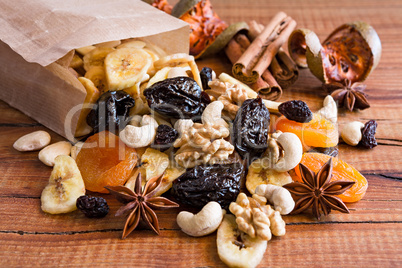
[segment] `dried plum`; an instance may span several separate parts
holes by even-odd
[[[208,87],[208,82],[213,80],[213,70],[211,68],[207,67],[203,67],[200,73],[201,80],[203,89],[206,90],[206,89],[210,89],[209,85]]]
[[[99,98],[95,106],[87,116],[87,121],[88,125],[92,127],[95,134],[104,130],[108,130],[114,133],[117,133],[119,129],[123,129],[129,121],[129,112],[130,108],[134,106],[135,100],[127,93],[121,90],[119,91],[108,91],[102,94]]]
[[[104,217],[108,214],[109,210],[109,207],[105,199],[101,197],[93,197],[85,195],[83,195],[78,198],[76,202],[76,205],[79,210],[83,212],[86,217],[93,218],[100,218]]]
[[[235,146],[236,150],[243,159],[248,159],[250,163],[254,158],[259,157],[267,148],[267,143],[270,120],[270,113],[263,103],[261,98],[254,99],[249,99],[244,102],[238,111],[234,120],[233,129],[232,141]]]
[[[172,193],[177,199],[181,203],[201,208],[209,202],[214,201],[218,202],[223,208],[227,208],[231,202],[235,200],[240,191],[241,184],[244,178],[244,168],[242,164],[238,163],[220,165],[216,164],[211,166],[198,166],[186,170],[186,172],[173,182]]]
[[[173,128],[167,125],[159,125],[156,131],[156,136],[153,144],[152,147],[157,149],[161,151],[164,151],[172,147],[173,142],[177,139],[178,135],[178,131]]]
[[[290,101],[284,102],[283,103],[279,105],[278,109],[280,113],[284,115],[287,119],[301,123],[306,123],[311,121],[313,117],[313,115],[311,111],[305,102],[298,100],[294,100]]]
[[[377,146],[377,142],[375,138],[375,135],[377,126],[377,122],[375,120],[371,120],[367,122],[366,122],[362,130],[362,138],[359,144],[364,147],[368,149],[371,149]]]
[[[168,116],[174,118],[181,119],[185,118],[188,119],[196,117],[200,117],[207,104],[207,100],[203,96],[201,88],[196,82],[195,80],[189,77],[177,77],[173,78],[170,78],[156,83],[144,90],[144,95],[148,102],[149,107],[162,115]]]

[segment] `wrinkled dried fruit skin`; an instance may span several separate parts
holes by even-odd
[[[375,120],[371,120],[367,122],[366,122],[362,130],[362,138],[359,144],[366,148],[371,149],[377,146],[377,142],[375,138],[375,135],[377,126],[377,122]]]
[[[305,102],[298,100],[291,100],[293,101],[288,101],[281,104],[280,104],[278,108],[280,113],[284,115],[287,119],[301,123],[307,123],[311,121],[313,117],[313,115],[311,111]]]
[[[167,125],[159,125],[156,131],[156,136],[153,144],[152,147],[161,150],[159,151],[164,151],[172,147],[173,143],[177,138],[178,136],[178,131],[173,128]]]
[[[108,91],[102,94],[98,100],[96,106],[91,111],[88,115],[87,120],[88,125],[93,128],[93,133],[97,133],[106,130],[108,130],[114,133],[117,133],[119,129],[123,129],[129,121],[128,119],[129,113],[130,108],[134,107],[135,101],[129,94],[121,90],[119,91]]]
[[[329,147],[327,148],[321,147],[311,147],[308,151],[308,152],[313,153],[320,153],[328,155],[334,157],[338,156],[339,150],[337,146],[333,147]]]
[[[189,169],[182,175],[178,179],[173,182],[172,192],[179,202],[201,208],[209,202],[214,201],[218,202],[222,208],[228,207],[231,202],[235,200],[240,191],[240,187],[245,175],[243,165],[239,163],[220,165],[216,164],[211,166],[196,166],[195,168]]]
[[[203,67],[200,73],[201,80],[202,82],[202,86],[204,90],[209,89],[211,88],[208,86],[208,82],[211,81],[212,81],[212,69],[208,67]]]
[[[188,119],[201,116],[202,113],[206,106],[205,100],[202,95],[201,87],[197,84],[195,80],[189,77],[176,77],[163,80],[154,84],[150,87],[144,90],[144,95],[148,102],[149,107],[162,115],[163,115],[178,119]]]
[[[243,159],[248,159],[250,163],[253,159],[262,155],[267,148],[267,143],[270,120],[270,113],[263,103],[261,98],[257,98],[255,99],[249,99],[245,101],[237,112],[233,125],[233,132],[232,141],[236,150]]]
[[[106,201],[103,197],[93,197],[85,195],[83,195],[78,198],[76,202],[76,205],[79,210],[83,212],[86,217],[91,218],[100,218],[104,217],[108,214],[109,210],[109,207]]]
[[[323,43],[323,48],[321,52],[322,56],[324,69],[328,82],[341,81],[348,79],[353,82],[361,81],[362,79],[370,69],[367,67],[373,64],[373,56],[370,48],[368,44],[361,35],[355,28],[345,25],[345,26],[327,38]]]

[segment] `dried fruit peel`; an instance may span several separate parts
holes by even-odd
[[[328,120],[316,113],[313,113],[313,118],[310,122],[306,123],[300,123],[286,119],[284,116],[279,117],[275,124],[275,129],[284,132],[289,132],[293,133],[297,135],[301,141],[304,147],[325,147],[323,148],[335,147],[338,143],[339,139],[338,130],[337,126]]]
[[[115,135],[107,131],[103,131],[88,138],[77,156],[77,163],[78,167],[81,172],[85,185],[85,189],[95,192],[107,193],[108,191],[103,187],[108,185],[111,186],[124,185],[131,173],[137,162],[137,157],[136,150],[127,146]]]
[[[375,69],[379,62],[381,55],[382,48],[380,39],[373,27],[366,23],[361,21],[356,21],[351,23],[343,24],[332,32],[321,45],[317,35],[313,32],[307,29],[299,29],[294,31],[289,38],[288,45],[289,51],[291,56],[300,67],[308,67],[313,74],[324,83],[341,82],[347,79],[353,82],[361,82],[365,80],[371,72]]]
[[[332,177],[331,181],[343,180],[348,181],[354,181],[355,183],[351,188],[338,197],[344,202],[356,202],[362,199],[366,192],[368,187],[368,183],[365,177],[357,170],[352,166],[341,160],[333,157],[333,164]],[[314,172],[318,172],[323,165],[329,160],[330,156],[324,154],[316,153],[305,153],[302,158],[301,163],[305,165],[309,168]],[[299,169],[299,165],[295,169],[296,174],[293,178],[297,181],[302,182]]]

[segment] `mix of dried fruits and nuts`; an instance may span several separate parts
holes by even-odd
[[[58,61],[69,61],[69,67],[86,89],[87,94],[77,127],[76,138],[82,140],[72,145],[64,140],[50,145],[50,135],[42,130],[23,136],[14,143],[14,148],[20,151],[40,150],[39,158],[45,165],[54,166],[48,183],[41,195],[42,211],[53,214],[66,213],[79,209],[89,218],[102,218],[109,213],[108,204],[101,194],[91,194],[87,192],[109,193],[124,205],[115,212],[116,216],[127,215],[122,237],[126,238],[142,222],[159,235],[159,224],[155,210],[174,208],[182,204],[200,210],[195,214],[182,210],[177,216],[177,225],[188,235],[198,237],[217,232],[217,245],[219,257],[229,266],[254,267],[261,261],[271,236],[285,236],[285,222],[281,216],[309,211],[318,219],[334,210],[350,213],[344,202],[356,202],[363,198],[368,186],[367,181],[355,168],[337,158],[339,137],[347,144],[371,149],[377,145],[375,138],[377,123],[372,120],[365,123],[355,121],[344,125],[339,134],[337,123],[337,105],[352,110],[369,108],[361,83],[378,62],[379,39],[372,27],[360,22],[342,26],[329,36],[322,46],[313,32],[305,29],[295,30],[295,21],[281,11],[265,28],[253,21],[249,31],[232,34],[224,50],[234,65],[233,76],[223,73],[217,77],[212,69],[205,67],[199,73],[194,57],[186,54],[169,55],[151,43],[137,39],[108,42],[78,49]],[[281,102],[273,101],[281,96],[283,88],[289,87],[297,78],[297,67],[281,47],[289,39],[289,53],[299,66],[307,67],[324,82],[325,87],[340,87],[326,97],[320,110],[312,112],[306,103],[300,100]],[[191,52],[197,55],[206,51],[213,40],[228,26],[212,12],[209,1],[196,1],[196,7],[180,15],[193,23]],[[217,34],[205,39],[196,26],[201,27],[199,17],[209,13],[208,28]],[[155,1],[154,5],[170,13],[171,9],[166,1]],[[181,14],[180,6],[172,11]]]

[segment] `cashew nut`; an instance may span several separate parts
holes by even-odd
[[[39,160],[48,166],[54,166],[55,162],[55,158],[60,155],[65,155],[69,156],[71,151],[71,147],[72,147],[71,143],[66,141],[61,141],[47,146],[40,151],[38,155]]]
[[[294,209],[295,203],[289,191],[283,187],[270,184],[262,184],[258,186],[257,187],[255,191],[256,195],[262,196],[266,198],[270,203],[274,205],[275,210],[279,212],[282,215],[286,215],[288,214]]]
[[[51,139],[50,135],[45,131],[36,131],[25,135],[16,140],[13,145],[14,149],[15,149],[19,151],[33,151],[41,149],[46,146],[50,143]]]
[[[336,123],[337,121],[337,112],[338,112],[336,103],[331,95],[327,95],[329,96],[326,96],[323,102],[323,106],[317,113],[319,114],[333,123]]]
[[[229,127],[228,123],[223,119],[222,118],[222,111],[224,108],[223,102],[219,101],[214,101],[207,105],[207,106],[202,114],[201,119],[203,124],[209,123],[213,125],[215,124],[217,125],[221,125],[227,128]]]
[[[219,226],[226,212],[217,202],[211,201],[203,207],[201,211],[195,215],[189,212],[185,211],[180,212],[177,217],[177,223],[183,232],[191,236],[198,237],[202,236],[207,235],[215,231]]]
[[[178,132],[180,136],[188,129],[192,127],[194,123],[191,119],[178,119],[174,124],[174,130],[175,128]]]
[[[343,126],[340,134],[344,142],[348,144],[348,145],[355,146],[360,142],[362,138],[362,134],[361,130],[364,126],[364,124],[360,122],[356,121],[355,121],[348,123]]]
[[[129,147],[136,148],[148,146],[152,143],[155,138],[156,134],[156,130],[158,126],[158,124],[154,118],[148,115],[144,115],[141,120],[140,126],[127,125],[119,134],[120,139]]]
[[[272,135],[268,142],[268,148],[265,153],[265,157],[267,157],[272,161],[268,161],[273,169],[279,172],[284,172],[294,168],[301,160],[303,152],[303,148],[300,139],[295,134],[288,132],[282,133],[278,131]]]

